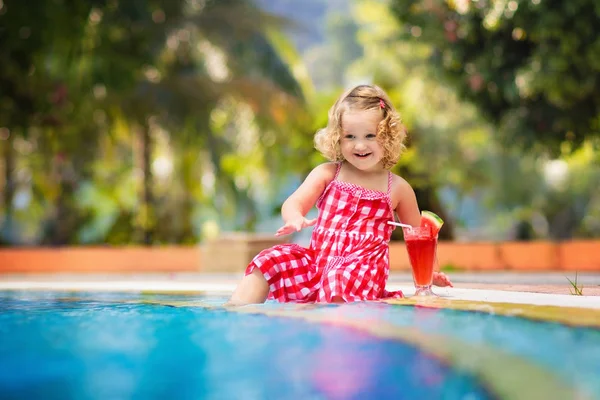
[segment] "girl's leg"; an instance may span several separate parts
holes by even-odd
[[[340,296],[333,296],[331,299],[331,303],[345,303],[345,300]]]
[[[260,270],[256,267],[251,274],[244,276],[244,277],[237,287],[229,300],[225,305],[227,306],[236,305],[241,305],[263,303],[266,301],[269,291],[269,287],[267,282]]]

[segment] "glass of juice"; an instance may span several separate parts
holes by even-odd
[[[412,228],[403,228],[404,238],[412,269],[414,284],[416,289],[415,296],[436,296],[432,291],[433,270],[436,257],[437,239],[437,235],[432,235],[431,227],[414,227]]]

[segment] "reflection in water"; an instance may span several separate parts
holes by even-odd
[[[330,399],[334,400],[341,399],[358,398],[358,394],[365,393],[367,388],[373,386],[374,380],[373,373],[376,363],[382,363],[381,348],[368,352],[368,339],[363,334],[357,333],[349,337],[332,335],[326,335],[315,350],[315,367],[312,373],[312,379],[316,388]]]

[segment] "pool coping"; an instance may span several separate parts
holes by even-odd
[[[198,281],[157,280],[145,279],[115,279],[95,280],[82,278],[66,280],[39,279],[0,280],[0,290],[79,291],[126,292],[186,293],[200,293],[220,295],[228,295],[235,289],[237,282],[224,280],[215,280],[206,282]],[[571,295],[487,289],[474,289],[461,287],[459,288],[435,288],[434,292],[444,298],[455,300],[461,300],[496,303],[528,304],[533,305],[600,309],[600,296],[577,296]],[[414,295],[414,287],[408,283],[392,283],[387,285],[387,290],[402,290],[407,297]]]

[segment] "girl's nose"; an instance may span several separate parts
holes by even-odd
[[[366,149],[366,145],[361,141],[359,141],[355,143],[355,149],[358,150],[362,150]]]

